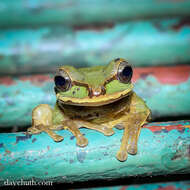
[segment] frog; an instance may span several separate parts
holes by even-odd
[[[133,67],[128,61],[122,58],[117,58],[104,65],[89,67],[76,68],[72,66],[66,65],[59,67],[54,77],[54,82],[55,84],[54,89],[56,96],[56,102],[54,108],[53,108],[47,104],[40,104],[32,110],[32,125],[27,130],[28,133],[33,134],[37,134],[45,131],[55,142],[60,142],[65,138],[55,132],[59,130],[67,130],[71,132],[76,139],[76,145],[80,147],[84,147],[88,145],[88,139],[81,133],[80,128],[85,128],[102,133],[106,136],[110,136],[115,133],[114,128],[124,131],[120,142],[120,146],[116,154],[117,159],[122,162],[128,159],[128,154],[133,155],[137,154],[137,147],[138,139],[142,126],[146,123],[150,121],[151,115],[151,111],[146,104],[144,100],[133,91],[134,85],[131,80],[133,75]]]

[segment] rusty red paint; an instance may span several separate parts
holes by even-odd
[[[6,150],[4,151],[8,154],[12,153],[10,152],[12,151]]]
[[[168,185],[170,186],[162,187],[157,188],[157,190],[180,190],[180,188],[176,188],[175,186]]]
[[[52,81],[53,79],[48,75],[31,75],[29,76],[23,76],[19,77],[19,80],[24,81],[29,81],[33,84],[41,86],[42,85],[46,82]]]
[[[136,68],[134,69],[134,73],[132,81],[135,82],[139,79],[146,79],[146,77],[150,75],[155,77],[160,83],[165,84],[169,84],[176,85],[181,83],[187,81],[190,75],[190,66],[188,65],[185,65],[181,66],[171,66],[173,67],[167,66],[148,67],[144,68]]]
[[[0,80],[0,85],[4,85],[9,86],[15,84],[15,82],[11,77],[7,76],[8,77],[1,77]]]
[[[128,186],[122,186],[120,190],[126,190]]]
[[[152,132],[156,132],[164,130],[168,131],[168,132],[175,129],[175,130],[182,131],[184,130],[185,126],[181,124],[177,124],[179,125],[175,125],[163,126],[153,126],[155,125],[150,126],[144,125],[143,128],[146,128],[152,131]]]
[[[5,150],[5,154],[4,152],[3,156],[7,156],[7,155],[11,154],[11,151],[7,150]]]

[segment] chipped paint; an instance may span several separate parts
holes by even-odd
[[[177,124],[179,125],[163,126],[164,127],[156,126],[150,126],[152,127],[148,126],[148,128],[145,124],[143,127],[143,128],[147,128],[153,132],[162,132],[160,131],[168,133],[170,131],[175,129],[179,131],[179,132],[183,132],[185,129],[187,127],[181,124]]]
[[[0,143],[0,148],[3,148],[4,146],[4,144],[2,143]]]
[[[190,182],[189,180],[183,181],[182,180],[180,181],[165,182],[159,183],[147,183],[147,181],[143,181],[143,183],[141,184],[134,184],[122,186],[106,186],[102,187],[88,188],[88,190],[135,190],[133,189],[138,190],[190,190]],[[80,189],[83,190],[87,190],[87,188],[83,188],[85,189]],[[171,179],[173,178],[168,178]]]
[[[26,134],[23,136],[16,136],[16,140],[15,144],[19,143],[21,141],[25,141],[29,139],[31,139],[32,135],[30,134]]]
[[[12,77],[6,76],[8,77],[1,77],[0,80],[0,85],[11,86],[9,85],[14,85],[15,83],[15,82]]]
[[[81,151],[77,152],[77,160],[81,163],[83,163],[85,159],[87,153],[84,151]]]
[[[177,85],[181,83],[186,82],[190,77],[190,67],[189,65],[186,65],[182,66],[172,66],[174,67],[161,66],[145,68],[138,68],[134,69],[134,73],[132,81],[135,82],[136,82],[140,79],[145,79],[150,75],[151,75],[157,79],[161,84],[166,84]]]
[[[19,80],[24,81],[30,81],[31,83],[32,84],[37,86],[41,86],[46,82],[51,82],[54,80],[48,75],[32,75],[28,76],[23,76],[19,77]]]
[[[83,0],[78,0],[78,3],[71,2],[67,1],[54,0],[51,4],[46,1],[39,2],[27,1],[27,3],[22,1],[23,0],[18,0],[16,5],[12,4],[11,5],[11,1],[2,1],[1,3],[2,11],[0,15],[0,27],[8,27],[12,26],[17,27],[29,27],[34,26],[54,24],[67,25],[72,25],[76,26],[81,27],[85,25],[99,25],[113,23],[120,21],[154,17],[175,16],[181,16],[189,15],[188,8],[190,4],[189,0],[159,0],[155,1],[151,0],[143,0],[143,7],[139,4],[133,4],[128,0],[124,0],[118,1],[116,0],[108,2],[104,0],[96,0],[95,3],[85,2],[85,5]]]
[[[103,24],[104,28],[100,30],[86,28],[85,30],[79,30],[75,27],[63,25],[59,26],[41,26],[36,28],[28,27],[29,28],[5,29],[1,29],[1,37],[0,54],[2,57],[0,67],[0,73],[5,75],[10,74],[23,74],[51,72],[55,72],[57,67],[61,65],[70,65],[78,67],[105,65],[111,60],[118,57],[122,57],[126,59],[136,67],[142,66],[170,65],[188,63],[190,60],[190,52],[189,54],[190,45],[189,41],[190,37],[190,26],[187,24],[182,24],[179,28],[178,26],[181,21],[177,18],[171,19],[157,19],[136,21],[120,22],[108,28],[104,27],[106,26],[105,19]],[[0,25],[6,17],[0,18]],[[173,27],[178,27],[177,31]],[[125,10],[125,16],[128,11]],[[76,56],[77,58],[73,60]]]
[[[33,143],[38,139],[34,138],[32,139],[32,143]]]
[[[150,123],[143,127],[139,138],[138,149],[138,153],[135,155],[128,155],[128,158],[126,162],[120,162],[114,157],[120,145],[120,141],[122,137],[123,131],[115,129],[115,134],[111,136],[107,137],[95,131],[85,129],[81,129],[81,133],[85,134],[86,138],[89,139],[89,143],[87,147],[81,148],[77,146],[74,142],[70,140],[72,134],[65,130],[55,132],[64,137],[64,140],[59,143],[54,142],[44,132],[35,136],[37,140],[33,143],[31,138],[24,143],[23,142],[23,138],[19,143],[15,144],[15,140],[17,136],[23,136],[23,133],[0,134],[0,139],[3,139],[3,145],[6,149],[0,147],[0,152],[1,158],[0,162],[4,168],[0,173],[0,185],[3,179],[15,180],[24,179],[32,179],[33,176],[37,180],[46,180],[54,178],[56,182],[63,182],[101,179],[103,175],[111,179],[122,177],[144,175],[163,175],[178,173],[190,173],[190,160],[189,153],[190,141],[189,128],[185,127],[190,125],[190,120],[182,121],[159,123],[161,122]],[[153,126],[160,132],[158,133],[152,131]],[[10,166],[14,168],[14,170],[10,170]],[[162,130],[164,127],[169,131]],[[63,178],[60,176],[67,176],[67,178]],[[43,174],[48,171],[48,175]],[[8,153],[4,151],[8,149]]]

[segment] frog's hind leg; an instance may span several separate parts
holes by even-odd
[[[63,140],[63,137],[59,135],[57,135],[54,131],[49,128],[51,128],[53,124],[52,123],[52,110],[50,106],[46,104],[40,104],[35,108],[33,109],[32,114],[32,127],[28,128],[27,132],[31,134],[37,134],[42,132],[46,132],[54,141],[58,142]]]

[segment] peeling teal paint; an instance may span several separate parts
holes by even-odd
[[[138,190],[189,190],[190,185],[190,181],[188,180],[186,181],[181,181],[167,182],[159,183],[141,184],[130,185],[120,186],[112,186],[102,187],[92,188],[88,188],[88,190],[135,190],[133,189]],[[82,188],[79,190],[87,190],[86,188]]]
[[[165,84],[164,85],[159,82],[156,78],[150,75],[151,76],[149,76],[143,80],[138,80],[135,84],[135,86],[134,91],[142,97],[146,102],[152,111],[153,115],[153,118],[164,117],[172,116],[189,115],[190,111],[190,78],[185,82],[183,82],[177,85]]]
[[[81,129],[81,131],[89,141],[88,147],[82,148],[76,146],[76,139],[71,139],[72,135],[69,131],[65,130],[59,131],[57,133],[63,136],[64,140],[59,143],[54,142],[48,135],[44,133],[37,135],[27,136],[23,133],[0,133],[0,145],[1,143],[0,152],[1,158],[0,163],[1,165],[0,180],[1,186],[6,179],[13,180],[28,180],[34,178],[38,181],[45,180],[51,180],[55,182],[87,181],[93,179],[111,179],[130,176],[162,175],[184,173],[190,173],[190,157],[189,153],[190,141],[190,130],[189,132],[190,121],[175,121],[177,122],[161,123],[150,123],[142,128],[138,144],[138,151],[137,155],[129,155],[126,162],[120,162],[114,157],[119,148],[123,130],[114,129],[115,133],[113,136],[107,137],[102,134],[95,131],[85,129]]]
[[[187,16],[190,14],[189,12],[190,0],[176,1],[166,0],[162,1],[146,0],[141,0],[140,3],[136,0],[114,0],[110,1],[104,0],[91,0],[90,2],[86,0],[71,1],[69,0],[58,0],[50,1],[52,0],[34,1],[26,1],[18,0],[15,2],[8,0],[1,0],[0,7],[1,8],[0,15],[0,27],[21,26],[29,27],[32,26],[38,26],[44,24],[52,24],[75,25],[102,24],[116,22],[127,20],[143,18],[165,17],[180,16]]]
[[[183,20],[179,19],[162,20],[156,19],[145,21],[133,21],[116,24],[109,28],[104,27],[100,29],[92,28],[94,29],[87,28],[83,30],[65,26],[42,26],[41,28],[13,29],[0,29],[0,74],[10,74],[43,72],[55,71],[58,66],[63,65],[73,65],[77,67],[84,66],[104,65],[116,57],[122,57],[126,59],[135,66],[154,65],[170,65],[178,63],[185,63],[190,61],[190,45],[189,41],[190,37],[190,27],[188,23],[183,24]]]

